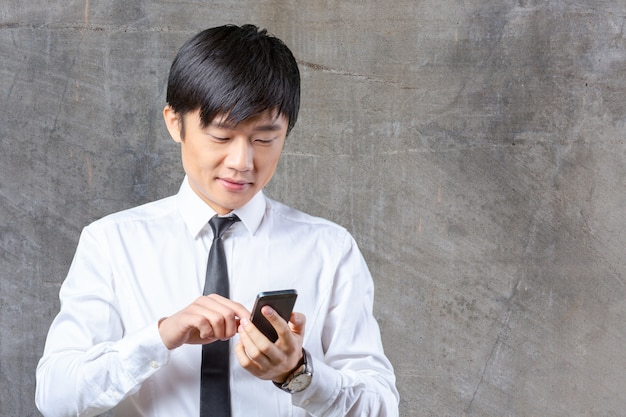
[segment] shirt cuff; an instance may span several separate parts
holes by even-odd
[[[167,364],[171,353],[163,343],[158,330],[158,323],[156,322],[132,335],[125,337],[117,343],[116,349],[119,353],[120,360],[129,376],[137,383],[143,382],[145,380],[155,372]]]

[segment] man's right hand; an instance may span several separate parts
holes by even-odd
[[[161,320],[159,324],[159,332],[165,346],[171,350],[185,344],[203,344],[210,343],[216,340],[227,340],[236,335],[241,318],[250,319],[250,312],[242,305],[222,296],[213,294],[206,296],[201,296],[188,306],[171,316]]]

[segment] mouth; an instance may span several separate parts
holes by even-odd
[[[239,180],[228,178],[222,178],[220,177],[216,179],[221,183],[223,187],[230,191],[240,191],[244,190],[250,186],[252,182],[244,180]]]

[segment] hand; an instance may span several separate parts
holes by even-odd
[[[248,320],[242,318],[239,328],[240,339],[235,348],[237,358],[242,367],[255,376],[264,380],[272,380],[282,384],[294,370],[302,357],[302,348],[306,317],[300,313],[292,313],[288,324],[270,306],[265,306],[261,311],[275,329],[278,335],[278,339],[274,344],[268,339]]]
[[[165,346],[170,350],[185,344],[203,344],[210,343],[216,340],[227,340],[236,334],[242,317],[249,318],[251,313],[240,304],[219,295],[214,294],[206,296],[201,296],[191,304],[175,314],[159,321],[159,332]]]

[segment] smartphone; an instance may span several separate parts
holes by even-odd
[[[297,291],[294,289],[289,289],[285,290],[262,292],[258,293],[251,315],[251,321],[270,341],[274,342],[279,338],[274,328],[261,312],[263,306],[268,305],[274,309],[285,321],[289,321],[297,296]]]

